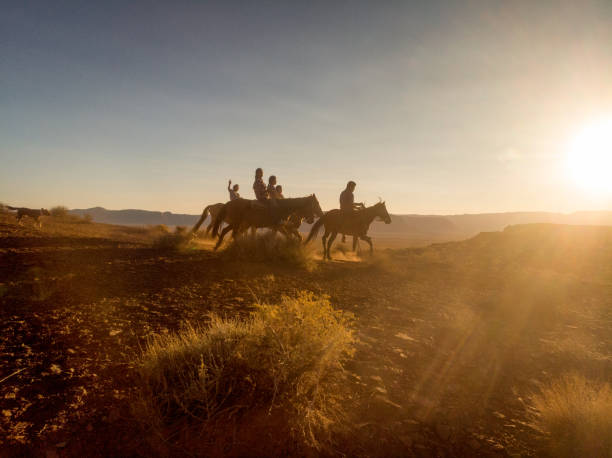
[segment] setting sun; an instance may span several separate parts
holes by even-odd
[[[575,182],[582,187],[594,190],[612,192],[612,118],[590,124],[580,130],[571,143],[568,156],[568,168]]]

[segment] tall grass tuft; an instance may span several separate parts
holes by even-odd
[[[63,206],[55,206],[50,209],[50,215],[55,218],[67,218],[69,214],[69,211],[67,207]]]
[[[609,384],[590,381],[578,374],[571,374],[563,377],[542,390],[540,394],[534,396],[534,404],[540,414],[538,421],[540,427],[550,433],[550,443],[551,451],[554,456],[565,457],[587,456],[598,457],[612,457],[612,390]]]
[[[138,362],[139,397],[134,406],[139,417],[170,441],[169,436],[181,436],[177,432],[195,424],[204,435],[219,419],[274,414],[281,415],[292,440],[319,449],[327,442],[334,427],[343,424],[342,389],[344,378],[343,361],[353,354],[354,335],[351,329],[352,315],[334,309],[327,298],[301,291],[296,297],[283,297],[278,305],[257,304],[249,319],[242,320],[212,316],[207,328],[188,326],[178,334],[157,336],[150,341]]]
[[[244,235],[230,242],[223,252],[223,256],[227,259],[232,260],[237,260],[279,263],[285,265],[299,267],[308,270],[312,270],[315,266],[315,262],[310,249],[302,244],[300,240],[288,239],[284,236],[268,231],[262,234],[253,235]]]
[[[192,235],[187,232],[185,228],[181,226],[177,226],[174,232],[170,232],[165,225],[159,225],[152,228],[152,232],[158,232],[159,234],[153,241],[153,247],[162,250],[180,250],[188,248],[192,239]]]

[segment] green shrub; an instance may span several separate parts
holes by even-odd
[[[540,394],[534,396],[534,404],[539,412],[538,423],[541,428],[550,433],[550,443],[551,451],[554,456],[565,457],[583,456],[612,457],[612,390],[608,383],[599,383],[587,380],[582,375],[572,374],[563,377],[543,389]]]
[[[180,334],[157,336],[150,341],[138,363],[139,396],[133,411],[167,440],[189,424],[201,425],[199,431],[204,431],[221,418],[282,411],[292,439],[311,447],[320,448],[334,428],[342,426],[341,390],[344,380],[343,361],[353,354],[354,337],[350,326],[353,315],[333,309],[327,297],[316,297],[312,293],[302,292],[293,298],[283,297],[279,305],[256,304],[254,313],[246,320],[226,319],[213,315],[207,328],[186,327]]]
[[[303,268],[310,270],[314,268],[315,264],[311,250],[303,245],[300,241],[292,238],[288,239],[284,236],[268,231],[262,234],[258,234],[254,236],[246,234],[230,242],[223,252],[224,259],[232,260],[236,260],[279,263]]]

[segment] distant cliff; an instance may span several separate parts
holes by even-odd
[[[392,224],[388,225],[378,222],[372,224],[371,233],[396,237],[433,235],[437,237],[447,236],[453,238],[460,236],[471,236],[480,232],[499,231],[510,225],[537,223],[572,224],[581,225],[612,225],[612,211],[602,211],[598,212],[577,212],[568,214],[545,212],[526,212],[450,215],[392,215]],[[110,210],[100,207],[85,209],[75,209],[70,212],[79,215],[89,214],[95,222],[124,225],[152,225],[163,224],[169,226],[194,226],[200,215],[179,214],[132,209],[122,210]],[[301,229],[308,230],[306,225]]]

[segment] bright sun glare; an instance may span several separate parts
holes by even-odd
[[[568,167],[573,178],[579,186],[595,191],[612,192],[612,118],[590,124],[581,129],[574,138],[570,145],[568,156]]]

